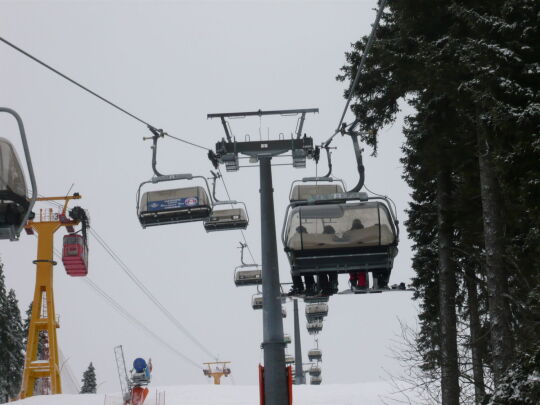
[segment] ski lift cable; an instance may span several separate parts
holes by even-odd
[[[354,80],[349,88],[349,95],[340,119],[340,120],[334,133],[323,145],[324,147],[328,147],[333,139],[337,134],[341,132],[344,119],[353,96],[354,90],[358,83],[360,76],[365,64],[366,58],[371,48],[374,41],[381,16],[383,11],[386,6],[387,0],[381,0],[378,12],[377,13],[375,21],[372,27],[372,30],[365,48],[360,61],[357,67],[357,71]]]
[[[98,242],[102,247],[111,257],[131,280],[163,314],[177,329],[187,337],[204,352],[212,358],[217,359],[217,357],[207,348],[170,312],[152,293],[135,275],[131,270],[121,259],[115,252],[96,231],[97,230],[91,228],[90,233]]]
[[[134,316],[132,315],[94,282],[88,277],[84,277],[83,281],[113,307],[116,311],[133,325],[138,327],[144,331],[167,348],[189,363],[202,370],[202,368],[199,364],[191,359],[169,344],[153,332],[145,325]],[[61,253],[56,249],[54,249],[54,254],[57,258],[61,258]]]
[[[251,250],[244,231],[240,230],[242,237],[247,249],[252,261],[252,263],[256,263],[256,261],[253,254]],[[220,175],[221,180],[223,184],[227,197],[230,202],[231,199],[230,194],[226,183],[221,171],[219,167],[218,168],[218,172]]]
[[[87,276],[82,280],[103,298],[121,315],[133,325],[135,325],[164,346],[190,364],[199,369],[203,369],[199,364],[188,357],[164,340],[136,318],[107,294],[89,278]]]
[[[104,102],[123,113],[148,127],[149,129],[158,130],[157,128],[141,118],[123,108],[97,93],[61,72],[24,50],[2,37],[0,37],[0,41],[49,70],[66,80],[83,90]],[[190,145],[207,151],[210,149],[192,142],[165,133],[163,134]]]

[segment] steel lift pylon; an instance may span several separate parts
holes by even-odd
[[[72,227],[78,225],[81,221],[68,219],[66,215],[67,206],[70,200],[82,198],[77,193],[72,196],[58,197],[47,197],[37,198],[37,201],[65,201],[60,213],[54,212],[52,208],[46,210],[41,209],[35,219],[29,220],[25,227],[26,232],[30,234],[37,233],[38,240],[37,259],[32,262],[36,265],[36,279],[32,310],[28,333],[26,353],[20,398],[33,397],[36,380],[40,378],[49,378],[51,394],[60,394],[62,390],[56,329],[60,327],[56,317],[54,303],[53,280],[53,267],[57,264],[53,259],[54,249],[54,234],[60,227]],[[48,339],[49,358],[45,360],[37,359],[39,335],[40,331],[46,331]]]

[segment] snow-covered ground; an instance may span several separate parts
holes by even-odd
[[[258,386],[208,385],[186,385],[188,386],[155,387],[150,389],[150,393],[146,400],[144,405],[174,405],[178,404],[187,405],[251,405],[258,404]],[[332,384],[316,386],[294,386],[294,405],[379,405],[393,402],[390,398],[399,399],[392,394],[392,387],[386,382],[371,382],[369,383],[347,384]],[[16,402],[22,405],[122,405],[120,394],[101,394],[67,395],[41,396],[30,398]]]

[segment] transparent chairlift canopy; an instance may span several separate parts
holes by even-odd
[[[297,184],[292,187],[289,198],[291,203],[302,201],[307,201],[311,197],[319,195],[324,195],[340,193],[344,192],[342,185],[338,183],[339,184]]]
[[[248,225],[248,220],[246,212],[244,208],[218,209],[214,208],[211,213],[209,218],[204,223],[204,227],[207,232],[227,230],[246,229]]]
[[[3,201],[9,200],[13,202],[13,198],[21,198],[27,201],[27,189],[26,182],[19,158],[16,151],[10,141],[4,138],[0,138],[0,199]]]
[[[387,207],[379,202],[363,202],[363,203],[307,205],[293,208],[290,212],[285,233],[286,248],[293,251],[356,248],[380,246],[389,246],[396,243],[396,232],[392,223],[390,214]]]
[[[159,225],[206,220],[211,212],[212,206],[211,202],[204,188],[200,186],[195,187],[179,188],[144,192],[140,200],[139,209],[139,218],[142,225],[147,226]]]

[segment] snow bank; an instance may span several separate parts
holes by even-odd
[[[177,404],[188,405],[258,405],[258,386],[208,385],[192,385],[190,386],[179,386],[150,388],[150,393],[144,405],[173,405]],[[369,383],[349,384],[334,384],[315,386],[294,386],[294,405],[351,405],[355,404],[372,405],[383,405],[383,397],[387,398],[392,389],[386,382],[373,382]],[[21,405],[122,405],[120,394],[103,394],[67,395],[62,395],[33,397],[16,402]]]

